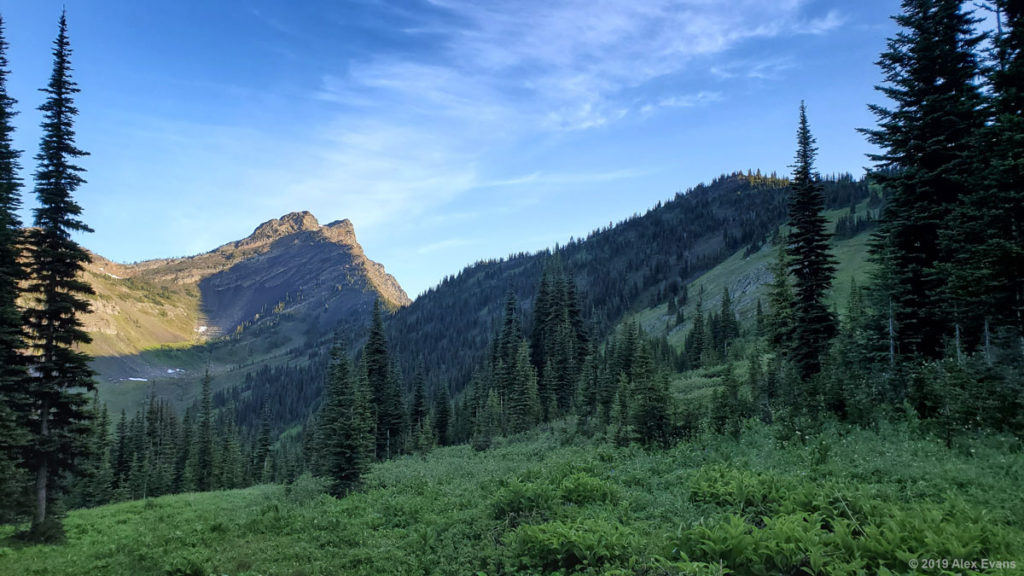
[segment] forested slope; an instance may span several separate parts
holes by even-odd
[[[562,246],[534,254],[515,254],[506,258],[479,262],[444,280],[388,319],[388,336],[405,375],[410,375],[421,362],[433,382],[446,381],[456,394],[469,382],[500,322],[505,295],[511,289],[522,306],[527,322],[546,258],[557,255],[576,284],[583,318],[597,340],[609,334],[625,313],[660,304],[681,293],[686,285],[740,250],[753,250],[761,246],[787,219],[788,181],[772,176],[735,173],[695,187],[647,211]],[[866,182],[842,176],[825,179],[826,208],[844,208],[869,196]]]

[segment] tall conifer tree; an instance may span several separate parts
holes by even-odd
[[[197,437],[197,459],[196,486],[199,491],[210,491],[214,486],[213,439],[213,421],[211,391],[211,379],[208,369],[202,378]]]
[[[994,60],[988,71],[991,117],[979,146],[975,147],[980,181],[965,201],[959,204],[953,218],[955,234],[946,235],[946,243],[955,256],[950,268],[951,290],[958,319],[965,321],[961,331],[970,344],[983,343],[986,321],[994,332],[1007,332],[1019,357],[1024,357],[1024,3],[1009,0],[996,0],[994,4],[999,21],[994,41]]]
[[[449,396],[447,383],[441,382],[437,389],[434,412],[434,416],[432,423],[435,429],[435,433],[439,445],[442,446],[448,445],[450,441],[449,431],[451,424],[452,416],[451,401]]]
[[[325,399],[320,416],[321,457],[327,475],[332,481],[332,494],[341,495],[357,486],[362,475],[373,460],[375,449],[374,430],[375,424],[370,405],[370,393],[363,384],[366,380],[356,377],[347,355],[339,345],[331,350],[331,362],[325,386]]]
[[[21,352],[24,348],[24,335],[22,325],[22,313],[16,302],[20,292],[19,283],[25,276],[21,260],[21,223],[17,213],[20,203],[21,180],[18,174],[20,152],[13,147],[12,135],[16,101],[7,94],[7,44],[4,36],[3,21],[0,17],[0,510],[14,510],[16,494],[21,473],[14,467],[20,458],[19,451],[27,440],[25,413],[27,409],[21,387],[25,374],[25,363]],[[0,522],[5,521],[4,514],[0,512]]]
[[[81,453],[90,429],[87,392],[95,388],[88,356],[77,347],[92,340],[84,330],[80,315],[89,312],[89,304],[83,297],[93,293],[92,287],[78,278],[89,258],[88,253],[71,238],[72,233],[92,231],[80,218],[82,211],[72,195],[85,182],[80,174],[84,170],[73,161],[88,154],[76,147],[73,121],[78,112],[72,96],[80,91],[71,77],[70,54],[66,17],[62,13],[53,51],[54,67],[48,86],[41,90],[48,96],[40,108],[44,115],[42,140],[36,157],[35,188],[39,206],[34,209],[35,225],[27,234],[30,307],[24,314],[29,335],[31,376],[26,387],[32,403],[32,440],[26,459],[36,477],[36,509],[32,527],[39,528],[48,518],[47,505],[53,496],[50,489],[57,487],[56,478],[73,467],[75,459]]]
[[[797,138],[798,144],[791,188],[789,219],[791,228],[788,247],[790,269],[794,280],[793,335],[791,355],[802,377],[807,378],[820,371],[822,355],[836,331],[835,320],[824,302],[831,285],[836,267],[829,249],[829,234],[824,214],[824,198],[821,185],[813,165],[817,149],[808,125],[805,104],[801,102]]]
[[[952,209],[965,198],[978,174],[972,162],[973,147],[985,117],[980,112],[982,97],[976,82],[979,72],[976,49],[983,38],[972,29],[977,20],[962,9],[962,0],[903,0],[901,14],[893,18],[901,26],[878,61],[886,83],[876,88],[892,102],[892,108],[874,104],[869,107],[878,119],[878,128],[862,130],[882,152],[868,156],[875,164],[874,179],[891,191],[870,251],[880,270],[874,286],[881,297],[877,307],[887,311],[892,305],[894,325],[894,346],[899,353],[936,358],[943,352],[943,338],[950,335],[956,312],[947,303],[948,278],[944,269],[956,253],[951,243],[943,242],[943,234],[959,234],[949,226]]]
[[[383,312],[380,300],[375,300],[372,312],[370,332],[363,354],[367,378],[372,396],[372,404],[376,420],[376,458],[383,460],[399,452],[398,447],[402,432],[403,410],[401,403],[401,395],[388,352],[388,345],[383,325]]]

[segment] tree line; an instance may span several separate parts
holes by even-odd
[[[26,509],[32,509],[31,535],[44,538],[57,524],[52,504],[58,502],[64,478],[75,470],[79,455],[86,451],[92,414],[87,395],[94,387],[88,356],[78,349],[90,341],[80,317],[90,309],[86,298],[94,292],[79,276],[90,255],[70,237],[73,233],[92,232],[81,218],[82,210],[73,195],[84,183],[83,168],[75,163],[88,154],[76,146],[74,128],[76,83],[72,80],[66,18],[62,12],[52,52],[53,66],[43,102],[37,109],[42,113],[42,136],[35,159],[34,190],[38,203],[31,228],[23,229],[18,214],[22,182],[19,175],[21,152],[13,147],[13,119],[17,102],[7,93],[8,64],[6,58],[7,45],[0,26],[0,356],[0,507],[7,516]]]
[[[1022,180],[1024,143],[1021,8],[1007,0],[992,3],[1000,27],[991,37],[976,32],[977,20],[956,0],[907,0],[896,20],[901,28],[879,61],[891,107],[873,106],[879,125],[864,132],[880,149],[866,183],[845,176],[821,177],[814,168],[817,149],[804,104],[799,107],[795,157],[790,178],[741,173],[693,191],[651,211],[547,253],[479,264],[446,281],[385,322],[386,311],[376,302],[365,343],[358,351],[339,341],[327,357],[311,356],[309,366],[269,369],[253,374],[242,388],[211,395],[207,377],[199,401],[179,418],[172,407],[153,398],[144,411],[113,424],[99,403],[88,404],[89,372],[72,345],[88,338],[66,312],[81,312],[87,288],[73,279],[83,260],[71,249],[55,271],[20,264],[67,247],[67,231],[82,229],[69,194],[82,181],[68,161],[78,149],[55,140],[69,134],[68,89],[66,36],[63,17],[50,96],[66,99],[43,107],[53,138],[44,137],[37,180],[38,194],[71,211],[61,219],[57,208],[37,211],[36,231],[24,236],[15,215],[19,183],[14,169],[0,204],[9,207],[1,248],[13,254],[0,271],[0,295],[12,295],[1,308],[5,355],[0,408],[5,476],[5,499],[23,493],[29,473],[43,480],[44,503],[66,487],[71,505],[292,479],[305,470],[330,478],[335,495],[354,490],[370,463],[460,442],[485,450],[499,440],[563,418],[575,419],[581,433],[603,435],[614,443],[662,446],[707,431],[737,435],[748,417],[779,424],[780,434],[810,432],[830,417],[870,426],[888,414],[920,417],[950,442],[961,431],[985,428],[1021,431],[1024,399],[1024,257]],[[741,326],[728,287],[712,310],[694,278],[741,248],[776,252],[763,302],[757,301],[754,326]],[[872,276],[866,286],[850,281],[843,315],[834,306],[837,279],[831,240],[871,229]],[[668,302],[669,322],[688,327],[681,350],[627,317],[637,302]],[[683,369],[715,382],[706,401],[675,396],[672,382]],[[16,302],[24,290],[44,290],[43,280],[56,282],[61,299],[24,310]],[[7,146],[12,101],[5,97],[0,127],[0,168],[17,165],[18,155]],[[851,207],[832,230],[822,212]],[[284,379],[302,381],[289,395],[280,385]],[[47,225],[55,228],[53,244],[42,244]],[[861,220],[856,207],[866,199],[869,212]],[[69,330],[54,336],[51,319]]]

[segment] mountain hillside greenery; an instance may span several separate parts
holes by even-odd
[[[571,574],[757,575],[802,573],[855,574],[945,573],[914,562],[962,559],[1016,562],[1016,567],[986,571],[946,567],[946,574],[1024,574],[1019,554],[1024,548],[1024,504],[1017,496],[1024,474],[1024,458],[1015,439],[986,434],[966,439],[950,452],[939,439],[922,437],[913,420],[866,430],[837,424],[813,435],[779,443],[773,429],[753,422],[737,439],[712,435],[665,450],[613,447],[599,438],[584,438],[571,422],[556,422],[521,436],[501,440],[485,453],[461,445],[371,466],[362,490],[339,499],[327,494],[325,484],[306,475],[287,485],[263,485],[236,491],[182,494],[70,512],[66,520],[67,542],[59,546],[25,546],[10,538],[12,527],[0,528],[0,567],[5,574],[68,576],[148,574],[262,576],[324,575]]]
[[[575,284],[580,297],[581,315],[596,339],[606,338],[624,317],[679,296],[692,282],[738,252],[748,254],[762,248],[786,221],[789,182],[777,176],[748,171],[730,174],[693,188],[628,219],[548,251],[480,262],[446,278],[388,319],[387,329],[404,374],[411,375],[419,362],[435,382],[444,382],[456,393],[468,384],[500,322],[505,294],[510,291],[516,295],[528,323],[545,260],[557,255]],[[870,209],[876,216],[881,200],[878,191],[871,192],[866,182],[844,174],[823,180],[827,208],[842,214],[852,204],[865,203],[859,214],[866,216],[868,196],[873,196]]]
[[[197,257],[137,267],[149,291],[166,282],[197,287],[201,306],[193,310],[170,293],[146,314],[197,313],[216,328],[206,340],[141,349],[132,361],[169,368],[160,378],[108,379],[94,396],[81,314],[94,288],[80,279],[86,255],[65,230],[87,231],[69,194],[83,181],[61,155],[81,156],[71,136],[66,29],[62,16],[46,113],[63,116],[45,124],[36,186],[44,206],[27,234],[25,272],[0,266],[0,280],[23,291],[24,318],[0,313],[6,335],[29,342],[0,383],[0,523],[0,568],[20,573],[309,574],[815,574],[1022,573],[1024,439],[1024,331],[1021,287],[1019,94],[1024,14],[1017,2],[994,0],[999,28],[989,36],[959,0],[906,0],[881,59],[887,105],[870,105],[879,125],[863,131],[879,148],[866,178],[818,176],[808,108],[800,103],[792,180],[753,172],[726,175],[623,221],[547,251],[476,263],[408,304],[381,269],[363,257],[346,220],[321,226],[306,212],[262,224],[250,237]]]

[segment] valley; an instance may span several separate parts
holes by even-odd
[[[101,0],[73,7],[85,28],[73,68],[67,9],[61,9],[48,84],[27,88],[20,70],[39,68],[42,3],[17,3],[0,14],[0,575],[317,576],[349,575],[458,576],[883,576],[1024,574],[1024,132],[1024,5],[1012,1],[908,0],[895,7],[833,2],[498,3],[322,3],[135,7]],[[31,161],[22,134],[40,138]]]
[[[348,219],[321,226],[309,212],[295,212],[259,225],[250,236],[196,256],[118,265],[95,254],[83,277],[97,292],[91,300],[93,311],[83,320],[94,341],[83,349],[92,355],[101,395],[115,413],[126,408],[130,413],[142,407],[150,392],[183,408],[196,397],[200,378],[208,367],[220,386],[240,382],[246,373],[265,365],[284,364],[302,359],[308,349],[324,345],[338,328],[363,326],[368,322],[370,306],[377,297],[393,308],[409,305],[409,297],[381,265],[366,258]]]

